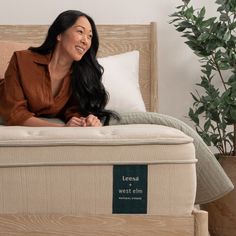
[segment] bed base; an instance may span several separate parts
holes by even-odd
[[[28,236],[26,235],[35,236],[79,236],[119,236],[117,235],[128,236],[132,235],[135,236],[194,236],[208,236],[208,216],[207,212],[200,210],[195,210],[191,216],[165,216],[143,215],[95,215],[81,216],[57,214],[0,214],[0,236]]]

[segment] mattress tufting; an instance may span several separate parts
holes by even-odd
[[[121,125],[98,127],[58,127],[60,128],[52,127],[33,127],[11,126],[0,126],[0,146],[32,146],[55,145],[75,145],[79,144],[84,145],[110,145],[131,144],[135,145],[144,144],[181,144],[194,142],[193,140],[182,132],[173,128],[166,128],[165,126],[148,124],[133,124],[131,125]]]

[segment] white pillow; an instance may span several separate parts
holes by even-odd
[[[104,70],[103,79],[103,83],[106,89],[109,94],[109,101],[106,108],[112,110],[119,112],[140,111],[146,111],[143,99],[140,91],[139,80],[139,51],[131,51],[129,52],[107,57],[102,58],[98,58],[99,63],[103,66]]]

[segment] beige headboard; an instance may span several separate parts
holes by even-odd
[[[139,77],[142,94],[147,111],[157,111],[157,51],[156,28],[156,24],[153,22],[147,25],[97,25],[100,41],[99,57],[107,56],[134,50],[138,50],[140,53],[140,66]],[[48,27],[45,25],[0,25],[0,40],[7,41],[23,42],[37,44],[41,44],[45,37]]]

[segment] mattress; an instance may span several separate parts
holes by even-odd
[[[108,214],[137,213],[153,215],[191,215],[194,205],[196,193],[196,164],[195,151],[192,139],[179,130],[165,126],[148,124],[135,124],[131,125],[120,125],[100,127],[79,127],[75,128],[65,127],[36,127],[0,126],[0,213],[30,213],[34,214],[57,213],[82,215],[83,214]]]

